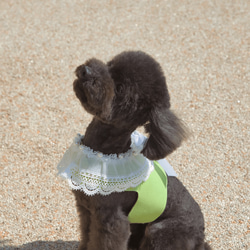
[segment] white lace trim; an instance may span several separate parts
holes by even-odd
[[[66,179],[73,190],[80,190],[84,192],[88,195],[92,195],[96,194],[107,195],[113,192],[121,192],[126,190],[131,187],[135,187],[144,181],[146,181],[154,169],[153,162],[146,158],[140,153],[143,148],[147,138],[135,130],[131,136],[131,148],[127,153],[116,155],[117,154],[107,155],[94,151],[90,148],[79,144],[84,136],[78,134],[73,143],[65,153],[62,159],[58,165],[58,175]]]

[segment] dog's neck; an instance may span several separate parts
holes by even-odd
[[[118,154],[127,152],[130,148],[131,142],[131,135],[134,129],[130,129],[118,128],[112,125],[103,123],[103,122],[95,118],[94,118],[87,128],[84,138],[83,138],[81,143],[86,146],[90,147],[92,150],[96,151],[101,152],[104,154]]]

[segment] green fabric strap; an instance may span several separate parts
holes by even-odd
[[[149,177],[148,180],[142,183],[136,187],[127,189],[127,191],[135,191],[138,193],[138,197],[137,201],[130,212],[128,216],[130,223],[148,223],[153,221],[159,217],[163,212],[166,206],[167,200],[167,176],[164,170],[158,162],[154,161],[154,170]]]

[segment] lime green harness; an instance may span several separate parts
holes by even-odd
[[[152,172],[147,180],[136,187],[127,189],[127,191],[135,191],[139,194],[136,202],[128,216],[130,223],[148,223],[153,221],[159,217],[163,212],[166,206],[167,200],[167,176],[164,170],[158,162],[154,161],[154,171]]]

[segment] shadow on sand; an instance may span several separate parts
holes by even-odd
[[[20,249],[33,250],[52,250],[56,249],[65,250],[77,250],[79,243],[80,242],[74,241],[60,241],[62,240],[56,241],[36,241],[32,242],[19,246],[12,246],[8,245],[9,241],[1,241],[0,239],[0,250],[16,250]]]

